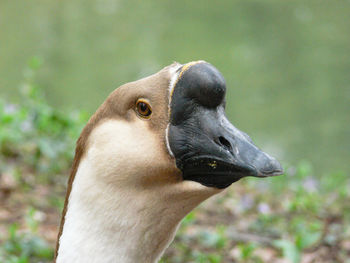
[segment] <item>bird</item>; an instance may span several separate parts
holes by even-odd
[[[123,85],[112,92],[89,120],[77,141],[75,155],[70,176],[56,245],[55,262],[59,263],[84,262],[115,262],[132,263],[139,262],[150,263],[157,262],[173,239],[181,220],[192,210],[206,199],[221,192],[233,183],[246,176],[263,177],[279,175],[283,173],[283,168],[277,160],[261,150],[254,144],[248,135],[234,126],[225,115],[225,104],[226,84],[223,75],[210,63],[201,60],[182,64],[175,62],[152,75]]]

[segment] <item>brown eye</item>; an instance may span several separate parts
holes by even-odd
[[[138,100],[136,104],[136,108],[137,112],[141,117],[145,118],[149,118],[152,112],[151,109],[150,105],[145,101],[143,100]]]

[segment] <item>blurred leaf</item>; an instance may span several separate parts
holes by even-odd
[[[300,251],[301,250],[302,250],[309,247],[319,240],[319,239],[321,236],[321,232],[311,233],[306,231],[306,232],[303,233],[296,236],[296,245]]]
[[[282,250],[283,256],[287,259],[292,263],[299,263],[301,259],[301,253],[300,251],[295,244],[287,240],[276,240],[273,245]]]
[[[247,244],[239,244],[238,246],[240,250],[241,256],[242,259],[245,260],[250,259],[253,255],[254,250],[256,249],[256,245],[253,243],[249,243]]]
[[[41,58],[39,57],[35,57],[37,56],[33,57],[28,61],[28,65],[30,69],[36,70],[40,68],[43,63]]]

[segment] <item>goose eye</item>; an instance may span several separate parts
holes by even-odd
[[[151,109],[150,105],[145,101],[141,100],[138,100],[136,104],[136,108],[138,115],[144,118],[149,118],[152,112]]]

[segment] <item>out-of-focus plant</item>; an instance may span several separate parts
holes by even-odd
[[[40,59],[35,57],[29,61],[28,66],[25,71],[24,81],[20,89],[22,97],[19,103],[15,104],[10,103],[0,100],[0,163],[3,168],[10,159],[21,164],[21,170],[25,169],[26,175],[34,171],[36,179],[41,178],[47,179],[51,181],[58,177],[51,175],[58,174],[66,171],[73,157],[75,141],[78,136],[82,126],[87,121],[87,114],[80,111],[76,111],[69,113],[64,113],[50,106],[45,100],[42,89],[35,84],[35,77],[37,72],[42,64]]]
[[[16,263],[43,262],[51,262],[53,255],[53,250],[44,239],[39,236],[37,230],[38,224],[39,222],[35,219],[36,209],[30,208],[27,213],[25,220],[27,223],[24,230],[20,230],[17,224],[13,223],[8,229],[8,235],[5,239],[5,241],[0,247],[0,262]]]
[[[10,178],[11,186],[11,191],[19,193],[26,198],[24,193],[33,189],[39,185],[43,185],[47,188],[63,187],[66,181],[68,172],[73,157],[75,142],[84,124],[87,120],[87,114],[80,111],[64,113],[49,105],[45,99],[43,89],[36,84],[35,77],[42,64],[40,58],[33,57],[24,72],[24,81],[20,88],[21,100],[14,104],[0,98],[0,179],[0,191],[8,191],[1,183]],[[36,217],[40,213],[32,207],[35,196],[23,207],[28,211],[24,217],[24,224],[16,222],[8,226],[8,235],[0,235],[0,262],[20,263],[27,262],[48,262],[52,260],[53,253],[52,249],[44,239],[38,235],[39,223]],[[63,204],[63,199],[51,195],[45,203],[61,209]]]

